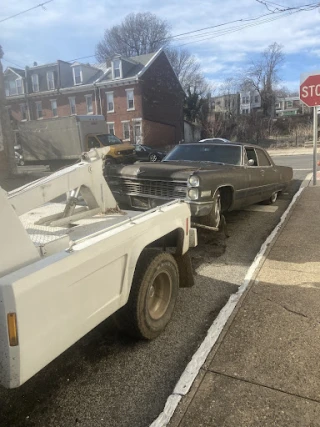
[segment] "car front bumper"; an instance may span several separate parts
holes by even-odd
[[[123,206],[127,208],[129,207],[135,209],[143,210],[147,210],[155,207],[160,206],[173,199],[166,198],[154,197],[139,195],[135,195],[125,194],[118,192],[115,189],[113,192],[115,198],[120,205],[120,207]],[[211,211],[213,207],[213,201],[193,201],[184,199],[188,203],[190,207],[191,215],[197,217],[208,215]]]

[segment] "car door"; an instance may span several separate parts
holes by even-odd
[[[262,173],[260,166],[259,168],[257,154],[254,148],[255,147],[245,146],[244,150],[245,150],[245,161],[247,168],[247,172],[249,176],[249,184],[247,192],[246,203],[248,205],[260,202],[262,199],[263,171]],[[249,160],[253,160],[253,165],[248,164]]]
[[[262,181],[261,185],[262,185],[262,196],[261,200],[265,200],[269,199],[272,195],[278,188],[278,184],[280,177],[277,169],[272,163],[265,152],[261,148],[256,148],[255,150],[257,154],[258,162],[259,167]]]

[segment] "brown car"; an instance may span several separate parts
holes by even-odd
[[[244,143],[218,142],[202,142],[177,145],[160,163],[148,164],[137,164],[126,166],[111,166],[106,169],[106,178],[111,189],[119,204],[127,207],[141,210],[148,209],[162,204],[170,200],[181,198],[186,200],[190,205],[192,216],[202,223],[214,227],[218,226],[222,212],[239,209],[252,204],[264,201],[268,203],[275,203],[278,194],[291,182],[293,174],[292,168],[276,165],[265,150],[260,147]]]

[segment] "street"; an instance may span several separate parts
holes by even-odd
[[[196,275],[196,285],[190,289],[181,289],[173,319],[164,333],[153,342],[136,342],[118,333],[112,321],[108,319],[16,391],[0,389],[0,418],[2,427],[38,426],[45,427],[93,426],[144,427],[150,424],[159,414],[185,367],[205,336],[207,330],[232,293],[236,292],[261,245],[278,222],[304,178],[312,169],[312,155],[274,156],[274,161],[280,165],[291,165],[294,169],[294,180],[273,206],[256,205],[242,211],[227,213],[226,218],[230,238],[226,238],[223,234],[199,233],[199,246],[192,250],[191,254]]]

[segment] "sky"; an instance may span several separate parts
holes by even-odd
[[[316,0],[276,0],[268,1],[268,8],[256,0],[120,0],[54,0],[45,5],[0,23],[0,42],[4,51],[3,67],[16,66],[23,68],[37,61],[38,65],[60,59],[68,61],[81,57],[94,55],[96,45],[102,38],[105,29],[117,24],[130,12],[151,12],[169,22],[173,36],[207,27],[220,26],[175,39],[175,45],[186,48],[195,56],[208,80],[217,88],[227,78],[235,76],[258,58],[262,51],[275,42],[282,44],[285,60],[280,70],[281,84],[293,91],[298,91],[301,73],[320,69],[320,7],[314,10],[287,15],[276,13],[278,9],[291,8],[317,2]],[[0,10],[0,20],[38,5],[38,0],[5,1]],[[269,15],[254,21],[230,22],[240,20],[248,20],[267,14]],[[96,58],[92,57],[82,61],[94,63]],[[262,19],[270,22],[261,23]]]

